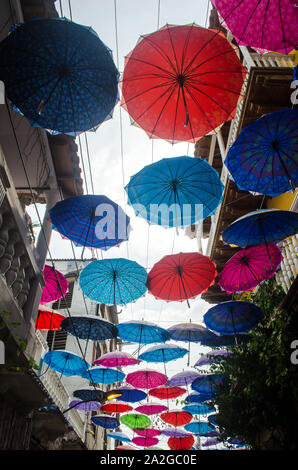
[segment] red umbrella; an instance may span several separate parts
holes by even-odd
[[[49,330],[54,331],[61,330],[61,321],[65,319],[65,316],[55,311],[42,306],[39,306],[38,312],[35,325],[35,329],[44,331],[48,331]]]
[[[147,281],[147,285],[149,292],[157,298],[169,301],[182,301],[187,300],[189,306],[188,300],[206,291],[214,282],[214,280],[217,275],[216,266],[212,260],[208,257],[196,252],[190,253],[182,253],[166,256],[156,263],[148,274]]]
[[[101,408],[101,412],[112,413],[122,413],[126,412],[134,410],[133,409],[133,407],[124,403],[119,402],[115,401],[111,401],[111,402],[104,404]]]
[[[152,389],[148,392],[149,394],[150,395],[160,399],[174,399],[186,393],[186,389],[185,389],[181,387],[168,387],[164,386],[166,387],[159,387]]]
[[[129,373],[126,377],[126,382],[136,388],[141,389],[151,389],[156,387],[160,385],[164,385],[168,380],[167,376],[159,372],[154,370],[147,369],[145,370],[140,370],[135,372]]]
[[[203,28],[195,24],[181,26],[167,25],[152,34],[142,36],[136,46],[126,58],[122,82],[122,105],[130,115],[132,122],[146,131],[150,138],[159,138],[168,140],[172,143],[179,141],[185,141],[194,142],[215,129],[226,121],[232,118],[242,86],[245,71],[233,47],[220,32]]]
[[[169,438],[168,442],[168,446],[173,450],[190,450],[194,443],[194,439],[193,436],[188,436],[186,437],[173,437]]]
[[[160,417],[163,421],[176,427],[179,426],[184,426],[184,425],[189,423],[192,419],[192,415],[188,412],[181,410],[171,410],[171,411],[161,414]]]
[[[43,272],[45,284],[43,288],[40,304],[45,304],[49,302],[53,302],[64,297],[68,290],[68,282],[62,273],[61,273],[51,266],[45,265]]]
[[[135,447],[131,446],[127,444],[126,445],[122,445],[114,448],[116,449],[114,450],[135,450],[133,451],[139,450]]]

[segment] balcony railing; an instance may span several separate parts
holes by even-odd
[[[289,290],[298,273],[298,234],[288,238],[279,244],[284,258],[281,264],[281,268],[276,274],[276,279],[277,283],[281,284],[286,293]]]

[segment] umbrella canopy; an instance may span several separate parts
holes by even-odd
[[[183,411],[186,411],[192,414],[193,415],[206,415],[210,413],[215,412],[215,408],[206,404],[190,404],[192,405],[187,405],[183,407],[182,408]]]
[[[212,425],[206,422],[197,421],[193,421],[190,423],[185,425],[184,427],[185,429],[193,434],[198,435],[202,435],[207,434],[213,431],[214,429]]]
[[[129,385],[125,385],[118,388],[118,390],[121,394],[121,401],[129,402],[134,403],[140,401],[141,401],[146,398],[147,394],[147,393],[142,390],[139,390],[134,388]]]
[[[93,261],[86,266],[82,271],[79,278],[79,284],[84,294],[92,300],[98,303],[103,303],[107,305],[125,305],[136,300],[145,294],[146,290],[146,286],[147,274],[145,269],[135,262],[122,258],[116,258],[114,259],[105,259]]]
[[[101,356],[93,362],[93,365],[97,365],[107,367],[116,367],[114,368],[134,365],[139,363],[140,361],[132,356],[132,355],[126,352],[122,351],[112,351],[114,352],[107,353]],[[118,329],[117,332],[116,337],[118,333]]]
[[[298,152],[297,128],[298,126],[298,110],[290,109],[284,109],[277,112],[265,115],[243,129],[229,150],[225,163],[239,189],[255,192],[274,197],[294,189],[298,184],[298,162],[296,157]]]
[[[215,349],[206,354],[202,354],[201,356],[195,364],[194,366],[196,367],[200,367],[206,365],[219,362],[222,358],[226,357],[232,354],[232,351],[227,351],[229,350],[223,349],[217,350]]]
[[[203,346],[207,346],[212,348],[217,347],[224,347],[235,346],[235,344],[245,344],[249,342],[250,340],[250,334],[222,335],[214,334],[214,336],[209,338],[204,338],[204,339],[200,341]]]
[[[147,404],[143,404],[135,408],[135,410],[142,414],[151,415],[158,414],[164,411],[168,410],[168,407],[164,405],[157,403],[145,403]]]
[[[167,301],[182,301],[194,298],[208,289],[212,285],[217,274],[216,265],[212,262],[210,258],[199,253],[195,252],[193,253],[182,253],[164,256],[160,261],[156,263],[148,274],[147,283],[148,290],[155,298]]]
[[[68,289],[68,282],[62,273],[61,273],[54,268],[46,264],[43,271],[44,280],[45,284],[43,288],[42,293],[40,304],[44,304],[55,301],[62,298],[67,293]]]
[[[132,440],[133,443],[138,446],[146,447],[150,447],[154,445],[158,444],[159,440],[157,438],[151,437],[144,437],[138,436],[140,437],[134,437]]]
[[[35,329],[43,331],[56,331],[61,330],[61,323],[65,318],[65,316],[51,309],[44,307],[40,304],[38,311],[36,320],[35,325]]]
[[[143,360],[147,362],[167,362],[181,358],[187,354],[189,350],[170,344],[165,344],[163,345],[158,345],[151,347],[141,354],[139,355],[139,359]]]
[[[99,389],[95,389],[97,388],[93,386],[91,387],[87,387],[82,389],[78,389],[73,392],[73,397],[78,398],[83,401],[96,401],[96,400],[100,401],[104,398],[105,392]]]
[[[115,447],[115,450],[131,450],[135,451],[138,450],[136,447],[128,445],[123,445]]]
[[[147,369],[145,370],[139,370],[135,372],[129,373],[126,377],[126,382],[131,385],[137,388],[143,389],[147,389],[147,390],[158,387],[158,386],[163,385],[167,382],[167,376],[159,372],[154,370]]]
[[[217,413],[213,413],[215,414],[210,414],[208,417],[208,422],[209,422],[213,425],[217,425],[217,420],[216,422],[218,415]]]
[[[252,290],[257,286],[275,275],[275,272],[279,269],[283,256],[279,247],[273,244],[267,245],[260,245],[241,250],[234,255],[225,265],[220,274],[218,283],[221,289],[229,293],[239,293]]]
[[[249,213],[239,218],[224,230],[222,234],[223,241],[226,243],[236,245],[244,248],[250,246],[273,243],[276,243],[298,232],[298,213],[290,211],[275,209],[264,209]]]
[[[124,373],[118,370],[107,368],[95,366],[90,368],[82,373],[81,376],[86,379],[87,379],[93,383],[109,384],[113,384],[113,383],[122,381],[125,377]]]
[[[137,435],[144,437],[155,437],[160,435],[161,433],[162,432],[158,429],[149,428],[145,429],[138,429],[134,430]]]
[[[207,447],[216,445],[220,443],[221,441],[217,438],[210,438],[208,439],[203,443],[202,444],[203,447]]]
[[[170,437],[168,441],[168,446],[169,446],[171,450],[187,450],[191,449],[195,441],[193,437],[193,436],[190,435],[186,437]]]
[[[157,398],[161,399],[166,399],[166,400],[170,399],[174,399],[186,393],[186,389],[179,387],[160,386],[156,388],[149,390],[148,394]]]
[[[202,376],[202,375],[197,372],[193,370],[189,370],[187,371],[183,371],[179,373],[176,374],[169,379],[167,383],[167,386],[178,386],[182,385],[186,386],[191,383],[196,379]]]
[[[135,342],[139,344],[164,343],[171,337],[168,331],[162,328],[156,324],[145,321],[132,320],[132,321],[125,322],[117,324],[118,334],[122,341]]]
[[[131,442],[131,440],[125,433],[118,431],[114,431],[110,433],[107,433],[107,437],[109,437],[116,440],[123,442]]]
[[[85,402],[81,400],[74,400],[70,402],[69,407],[70,408],[74,408],[74,409],[86,412],[97,411],[101,408],[101,404],[99,402],[95,401],[91,401]]]
[[[83,359],[79,356],[71,352],[64,350],[55,350],[47,352],[44,356],[43,360],[50,368],[66,376],[79,376],[88,370],[89,364]]]
[[[216,8],[235,38],[238,44],[266,50],[284,53],[286,54],[292,50],[298,42],[297,26],[298,18],[297,10],[295,7],[295,3],[290,0],[279,1],[255,0],[216,0],[211,1]]]
[[[213,398],[213,396],[210,392],[206,393],[199,392],[201,393],[191,393],[185,398],[185,402],[190,403],[203,403]]]
[[[204,322],[208,328],[221,334],[245,333],[251,330],[258,324],[262,317],[262,311],[258,306],[250,302],[238,301],[226,301],[218,304],[208,310],[204,317]]]
[[[161,430],[161,434],[170,437],[186,437],[190,436],[190,434],[183,430],[176,427],[170,427]]]
[[[0,78],[5,84],[5,89],[8,97],[30,121],[31,125],[65,133],[72,133],[76,134],[93,128],[112,116],[112,111],[118,99],[118,91],[117,87],[119,74],[114,64],[110,51],[102,42],[92,28],[77,24],[65,18],[44,19],[36,18],[20,25],[1,43],[0,52]]]
[[[106,250],[127,240],[129,236],[129,218],[119,206],[107,197],[102,195],[83,195],[68,198],[58,202],[54,207],[49,210],[50,219],[54,230],[58,231],[63,237],[73,241],[75,245],[79,246],[95,248]]]
[[[106,429],[111,429],[118,428],[120,424],[119,420],[117,418],[106,415],[96,415],[92,417],[91,416],[91,421],[96,425],[100,426]]]
[[[178,410],[172,410],[161,414],[160,417],[163,421],[176,427],[178,426],[182,426],[188,423],[192,420],[192,415],[186,411],[180,410],[176,409]]]
[[[189,342],[200,343],[203,339],[208,338],[214,338],[214,333],[208,330],[205,326],[198,324],[189,322],[191,323],[181,323],[168,328],[169,333],[171,338],[177,341]]]
[[[131,177],[129,184],[125,187],[128,197],[129,204],[133,207],[137,215],[142,217],[151,224],[156,224],[166,227],[185,227],[198,222],[213,214],[222,200],[223,186],[217,172],[204,159],[185,156],[171,158],[166,158],[146,166],[139,172]]]
[[[121,423],[127,426],[131,429],[135,430],[136,429],[144,429],[149,428],[151,424],[151,420],[146,415],[134,413],[123,415],[122,415],[120,419]]]
[[[198,378],[192,382],[191,388],[195,391],[203,393],[209,393],[213,395],[213,397],[216,393],[216,387],[220,385],[223,381],[225,377],[221,374],[208,374],[202,376]]]
[[[89,315],[83,316],[72,316],[64,319],[61,324],[62,329],[68,333],[81,339],[94,341],[99,342],[104,341],[108,339],[113,339],[117,337],[117,329],[114,324],[108,321],[97,316]]]
[[[126,109],[134,123],[141,128],[152,138],[159,138],[168,140],[172,143],[183,141],[194,142],[215,129],[224,122],[232,118],[241,89],[245,72],[231,44],[217,31],[203,28],[195,24],[178,26],[168,24],[152,34],[142,36],[136,46],[126,58],[122,82],[122,98],[121,105]]]
[[[123,413],[134,410],[133,409],[133,407],[128,405],[125,403],[123,403],[115,401],[111,401],[111,402],[105,404],[101,407],[101,411],[105,413]]]

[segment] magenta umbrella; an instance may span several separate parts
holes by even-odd
[[[116,351],[108,353],[107,353],[101,356],[93,362],[93,365],[101,365],[101,366],[114,368],[134,365],[139,363],[140,361],[132,356],[131,354],[121,351]]]
[[[137,411],[143,414],[149,415],[158,414],[164,411],[168,410],[168,407],[164,405],[157,403],[148,403],[141,405],[134,409]]]
[[[140,436],[132,439],[132,442],[137,445],[139,446],[146,447],[150,447],[155,445],[159,442],[157,438],[149,437],[140,437]]]
[[[155,437],[160,435],[161,433],[162,432],[158,429],[148,428],[146,429],[136,429],[133,431],[139,435],[139,436],[146,437]]]
[[[63,298],[68,291],[68,282],[65,277],[61,273],[51,266],[45,265],[43,273],[45,284],[43,288],[40,303],[41,305],[51,302],[53,302],[59,299]]]
[[[252,290],[258,285],[262,283],[266,280],[274,276],[275,272],[279,269],[283,257],[280,248],[274,244],[264,244],[250,247],[239,251],[226,263],[219,277],[219,281],[218,282],[222,290],[226,291],[228,293],[239,293]]]
[[[238,44],[252,47],[256,49],[265,49],[269,51],[281,52],[286,54],[295,48],[298,43],[298,30],[297,26],[298,20],[297,3],[293,0],[212,0],[213,4],[234,36]]]
[[[140,370],[135,372],[129,373],[126,377],[126,382],[136,388],[141,389],[151,389],[163,385],[167,382],[167,376],[161,373],[154,370],[146,369],[148,370]]]

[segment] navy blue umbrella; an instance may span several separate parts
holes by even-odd
[[[106,47],[92,28],[74,23],[65,18],[43,19],[39,18],[27,21],[16,28],[0,45],[0,78],[4,83],[7,96],[13,103],[29,120],[32,125],[64,133],[77,133],[92,129],[112,116],[112,111],[118,99],[118,85],[119,73],[112,59],[111,51]]]
[[[197,393],[193,392],[186,397],[184,401],[187,403],[203,403],[207,401],[212,399],[213,397],[212,393],[208,392],[209,393],[204,392]]]
[[[229,334],[246,333],[256,326],[262,318],[262,310],[256,305],[250,302],[238,301],[226,301],[218,304],[210,308],[204,316],[204,322],[209,329],[224,335]]]
[[[96,415],[92,417],[91,420],[93,423],[106,429],[112,429],[116,428],[120,426],[120,423],[118,419],[117,418],[106,415]]]
[[[248,343],[250,339],[250,335],[248,334],[240,333],[242,334],[230,335],[215,335],[214,333],[214,336],[210,338],[206,338],[201,341],[201,344],[204,346],[213,347],[211,348],[218,347],[222,347],[235,346],[235,344],[243,344]]]
[[[129,238],[129,223],[130,219],[118,205],[104,195],[84,195],[71,197],[58,202],[49,211],[53,229],[59,232],[63,237],[72,241],[75,245],[79,246],[102,249],[106,251],[112,247],[118,245]]]
[[[213,398],[216,394],[216,387],[222,383],[225,377],[221,374],[207,374],[204,376],[199,377],[192,382],[191,388],[195,391],[205,393],[209,393],[213,395]]]
[[[94,387],[87,387],[83,389],[74,390],[73,395],[76,398],[82,399],[80,400],[84,401],[96,401],[96,400],[100,401],[104,398],[105,394],[105,392],[99,389],[97,389],[93,386]]]
[[[145,391],[137,389],[134,388],[129,385],[125,385],[118,388],[118,390],[121,394],[121,401],[129,402],[133,403],[141,401],[145,399],[147,395]]]
[[[116,326],[112,323],[108,321],[97,316],[89,315],[83,316],[73,316],[65,318],[61,323],[61,328],[68,333],[77,337],[88,341],[89,340],[100,342],[104,341],[108,339],[113,339],[117,337],[117,330]]]
[[[208,417],[208,422],[209,422],[214,425],[217,425],[217,421],[216,420],[218,416],[218,414],[216,413],[212,413],[214,414],[210,414]]]

